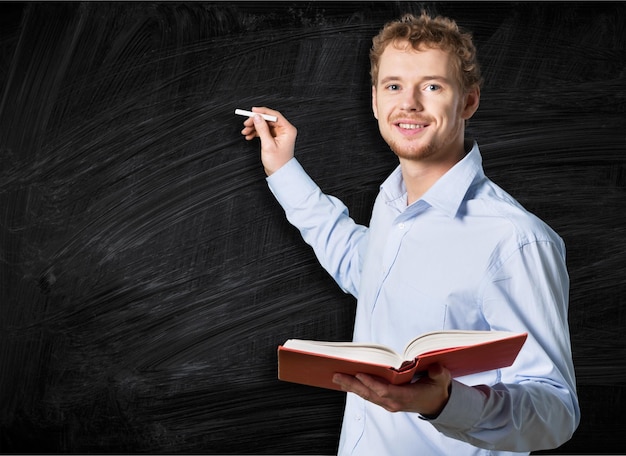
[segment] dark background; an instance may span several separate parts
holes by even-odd
[[[332,454],[336,448],[343,404],[343,394],[276,381],[276,346],[288,338],[350,339],[355,301],[338,290],[288,223],[266,187],[256,141],[248,143],[239,136],[242,120],[233,110],[263,104],[280,110],[300,129],[296,155],[325,191],[344,199],[356,221],[367,223],[377,186],[395,166],[395,159],[380,139],[371,113],[368,52],[372,37],[386,21],[423,8],[452,17],[474,33],[485,78],[480,109],[469,126],[469,135],[480,142],[488,175],[556,229],[566,241],[571,282],[570,324],[583,421],[573,439],[557,451],[563,453],[608,453],[625,451],[626,377],[626,309],[626,226],[626,9],[623,3],[415,3],[388,2],[50,3],[0,3],[0,443],[2,452],[86,453],[91,452]]]

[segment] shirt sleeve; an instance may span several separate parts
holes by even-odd
[[[482,302],[484,314],[492,329],[501,329],[529,333],[528,338],[513,366],[500,370],[501,380],[492,386],[480,385],[471,387],[453,380],[449,402],[439,416],[430,422],[442,433],[482,448],[525,452],[558,447],[570,439],[580,420],[580,412],[576,393],[567,317],[569,282],[565,266],[564,249],[559,242],[528,242],[501,263],[485,283]]]
[[[337,198],[324,194],[304,170],[298,161],[294,158],[268,177],[267,181],[270,189],[283,209],[289,222],[298,228],[305,242],[312,247],[320,263],[336,281],[343,291],[357,296],[358,292],[362,262],[368,231],[367,227],[357,224],[350,218],[347,207]]]

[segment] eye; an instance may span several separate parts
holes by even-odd
[[[428,91],[433,92],[441,90],[442,87],[440,85],[436,84],[429,84],[425,87],[426,91]]]
[[[387,90],[392,91],[396,91],[400,90],[400,85],[398,84],[388,84],[386,87]]]

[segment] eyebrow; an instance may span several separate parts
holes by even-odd
[[[433,81],[438,81],[450,84],[451,82],[449,79],[443,76],[427,75],[420,78],[420,82]],[[397,76],[387,76],[379,81],[379,84],[382,84],[394,81],[400,81],[404,78]]]

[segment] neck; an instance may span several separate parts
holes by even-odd
[[[461,148],[461,153],[448,155],[447,160],[429,161],[425,161],[405,159],[400,159],[400,164],[403,178],[407,191],[407,205],[410,205],[419,199],[448,171],[465,156],[465,151]]]

